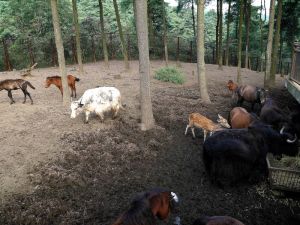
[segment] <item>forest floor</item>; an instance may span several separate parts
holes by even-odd
[[[293,219],[300,211],[300,204],[297,199],[277,197],[266,182],[255,185],[245,184],[221,189],[211,185],[205,172],[201,156],[203,140],[201,129],[196,131],[197,138],[193,140],[190,131],[186,137],[184,132],[188,119],[188,113],[199,112],[215,121],[218,113],[226,117],[231,109],[231,98],[226,86],[228,79],[235,80],[236,68],[224,66],[222,71],[215,65],[206,65],[208,88],[212,103],[206,104],[200,100],[197,85],[196,64],[182,63],[180,68],[186,76],[186,82],[182,85],[166,83],[153,79],[154,71],[164,66],[163,61],[151,61],[151,85],[153,109],[156,125],[154,129],[143,133],[139,128],[140,117],[139,88],[140,82],[137,61],[131,61],[131,71],[124,71],[124,64],[120,61],[110,61],[110,69],[104,69],[104,63],[84,64],[85,76],[79,76],[74,66],[68,66],[68,72],[82,79],[77,84],[77,97],[81,96],[85,90],[97,86],[114,86],[119,89],[126,107],[114,121],[108,118],[102,123],[96,116],[91,116],[89,124],[83,124],[83,114],[75,119],[70,119],[70,108],[62,106],[62,96],[56,87],[43,88],[46,76],[58,75],[58,68],[35,69],[28,79],[37,89],[28,89],[32,96],[34,104],[30,106],[30,101],[22,105],[23,94],[20,90],[12,91],[16,104],[10,105],[6,90],[0,93],[0,224],[111,224],[118,215],[127,208],[133,196],[137,193],[155,187],[165,187],[177,193],[181,201],[180,214],[183,224],[191,224],[194,219],[201,215],[229,215],[237,218],[249,225],[291,225],[299,223]],[[277,76],[277,87],[273,94],[283,109],[297,104],[283,87],[283,78]],[[264,74],[242,69],[243,83],[262,86]],[[19,71],[0,73],[1,80],[11,78],[21,78]]]

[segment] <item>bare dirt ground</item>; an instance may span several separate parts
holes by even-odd
[[[79,76],[74,66],[68,66],[68,72],[82,79],[77,84],[77,94],[79,98],[86,89],[98,86],[115,86],[121,91],[123,102],[127,104],[126,110],[120,112],[120,116],[115,120],[107,118],[103,124],[96,116],[91,118],[89,124],[83,124],[83,116],[71,120],[69,107],[63,107],[60,93],[56,87],[44,88],[44,81],[47,76],[58,75],[58,68],[36,69],[28,80],[35,86],[37,90],[28,89],[32,96],[35,105],[22,104],[23,94],[20,90],[12,92],[16,103],[10,106],[6,91],[0,91],[0,201],[0,224],[110,224],[126,208],[134,194],[155,187],[166,187],[177,193],[181,200],[180,212],[183,224],[191,224],[196,217],[202,215],[228,215],[238,218],[246,224],[258,225],[297,224],[293,217],[300,212],[299,200],[275,197],[266,182],[256,185],[243,184],[235,187],[220,189],[211,185],[204,169],[201,157],[203,139],[201,131],[197,131],[197,137],[194,141],[190,135],[183,136],[189,112],[199,112],[216,121],[217,112],[226,117],[231,108],[231,99],[225,85],[229,79],[235,80],[236,67],[224,67],[222,71],[218,70],[216,65],[206,65],[209,93],[213,104],[204,104],[199,98],[197,87],[196,64],[181,63],[181,69],[186,75],[185,85],[177,85],[158,81],[151,78],[153,110],[157,126],[151,131],[143,132],[138,128],[139,118],[139,84],[138,61],[131,62],[131,71],[124,72],[123,62],[111,61],[109,70],[104,69],[103,63],[85,64],[86,75]],[[283,88],[283,78],[277,77],[278,89],[272,93],[283,109],[297,104]],[[263,75],[249,70],[242,70],[243,83],[261,86],[263,82]],[[1,80],[11,78],[20,78],[19,71],[0,74]],[[165,64],[160,61],[151,61],[151,74]]]

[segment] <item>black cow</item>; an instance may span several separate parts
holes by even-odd
[[[260,120],[265,123],[271,125],[274,129],[278,131],[283,130],[294,135],[294,139],[295,138],[300,135],[300,114],[295,111],[290,115],[285,113],[281,110],[273,99],[269,98],[268,98],[262,107],[260,114]]]
[[[260,122],[254,122],[249,128],[241,129],[222,130],[215,133],[206,140],[203,147],[203,158],[206,169],[211,178],[212,182],[221,185],[234,184],[240,180],[245,178],[249,178],[249,181],[256,182],[265,175],[267,175],[266,154],[270,152],[277,156],[281,156],[281,154],[296,155],[298,151],[296,140],[292,140],[293,136],[287,133],[282,132],[281,134],[273,129],[271,127]]]

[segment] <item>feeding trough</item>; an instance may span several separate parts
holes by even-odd
[[[296,169],[288,167],[283,166],[285,165],[280,165],[279,161],[276,162],[276,159],[273,158],[273,156],[268,154],[267,159],[267,163],[269,171],[269,179],[271,187],[275,189],[286,191],[296,192],[300,192],[300,169]]]

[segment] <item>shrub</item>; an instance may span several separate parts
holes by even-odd
[[[165,81],[165,82],[169,82],[177,84],[183,84],[184,82],[184,77],[183,73],[176,68],[174,67],[165,67],[156,71],[155,74],[154,78],[158,80]]]

